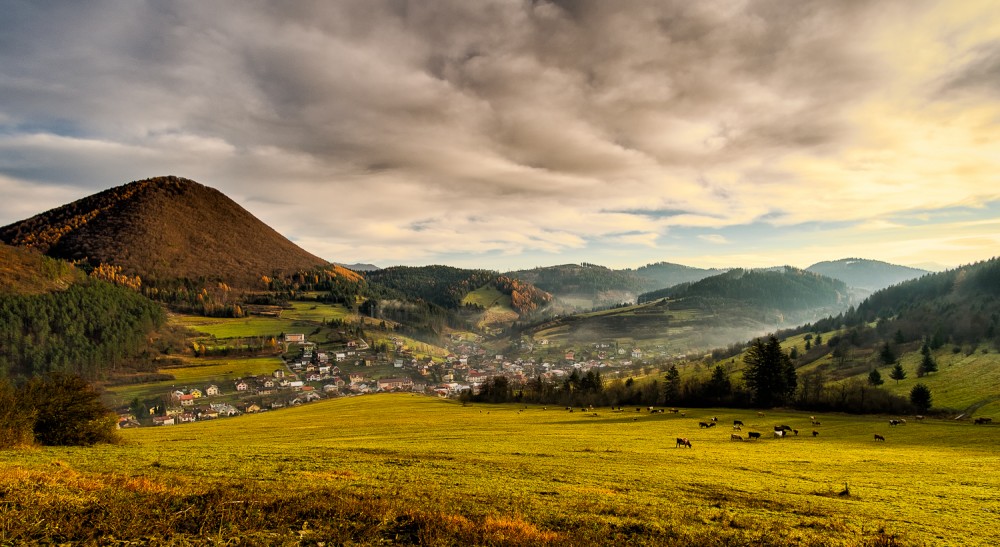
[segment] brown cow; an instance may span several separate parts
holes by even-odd
[[[692,448],[692,446],[690,442],[687,438],[676,438],[676,443],[675,448],[679,447],[683,447]]]
[[[876,433],[875,435],[874,433],[874,440],[877,442],[882,441],[880,442],[885,442],[885,437],[881,435]]]

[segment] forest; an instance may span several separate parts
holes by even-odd
[[[92,278],[70,286],[67,290],[35,295],[0,293],[0,377],[27,377],[55,372],[76,374],[89,379],[102,378],[124,366],[142,367],[143,363],[134,359],[144,348],[148,334],[163,325],[166,318],[162,308],[134,291]]]

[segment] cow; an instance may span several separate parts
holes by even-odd
[[[715,416],[713,416],[711,420],[713,422],[718,422],[718,418]]]
[[[978,425],[983,425],[988,424],[992,422],[992,418],[988,417],[979,417],[974,420],[974,423]]]
[[[817,430],[813,430],[812,432],[812,436],[815,437],[819,435],[819,432]]]
[[[741,437],[740,435],[733,433],[735,434],[731,434],[731,441],[743,441],[742,435]]]
[[[814,419],[812,421],[812,425],[816,426],[821,425],[821,422],[818,421]]]
[[[734,431],[742,431],[742,429],[740,425],[734,425],[732,426]]]
[[[797,429],[793,429],[792,431],[794,435],[794,436],[798,436],[799,432]]]
[[[899,420],[894,419],[890,419],[889,421],[889,425],[892,426],[896,426],[900,424]]]
[[[876,433],[875,435],[874,433],[874,441],[879,442],[885,442],[885,437],[881,435]]]
[[[699,427],[702,428],[706,428],[710,427],[709,423],[705,422],[699,422]]]
[[[785,436],[785,431],[783,430],[774,430],[773,434],[775,438],[781,438]]]
[[[748,432],[748,440],[756,439],[760,439],[762,433],[750,431],[752,432]]]
[[[676,443],[675,448],[679,447],[683,447],[692,448],[691,442],[686,438],[676,438]]]
[[[709,422],[708,425],[709,428],[716,426],[716,423],[714,422]]]
[[[734,420],[733,423],[734,426],[742,426],[745,424],[740,420]]]
[[[765,417],[765,413],[763,412],[758,411],[757,414],[758,417]]]
[[[925,418],[924,417],[923,415],[916,415],[915,418],[916,420],[921,421]]]

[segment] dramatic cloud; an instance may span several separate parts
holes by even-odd
[[[502,268],[587,260],[625,267],[665,259],[699,265],[802,265],[848,255],[914,262],[966,262],[991,256],[998,242],[997,224],[944,223],[933,237],[905,219],[941,210],[988,211],[1000,200],[1000,12],[989,2],[730,2],[461,0],[297,2],[0,2],[0,192],[0,225],[96,191],[150,175],[175,174],[218,188],[307,249],[331,260],[382,264],[440,262]]]

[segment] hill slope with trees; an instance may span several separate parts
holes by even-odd
[[[845,282],[848,286],[871,291],[876,291],[930,273],[925,270],[892,264],[875,260],[855,258],[847,258],[839,260],[819,262],[810,266],[805,270]]]
[[[0,228],[0,240],[11,245],[33,248],[49,256],[74,261],[93,267],[103,264],[120,267],[123,274],[141,277],[143,281],[186,279],[220,280],[235,285],[257,282],[261,277],[324,266],[328,262],[305,251],[265,224],[219,191],[187,179],[169,176],[136,181],[101,192],[13,224]]]

